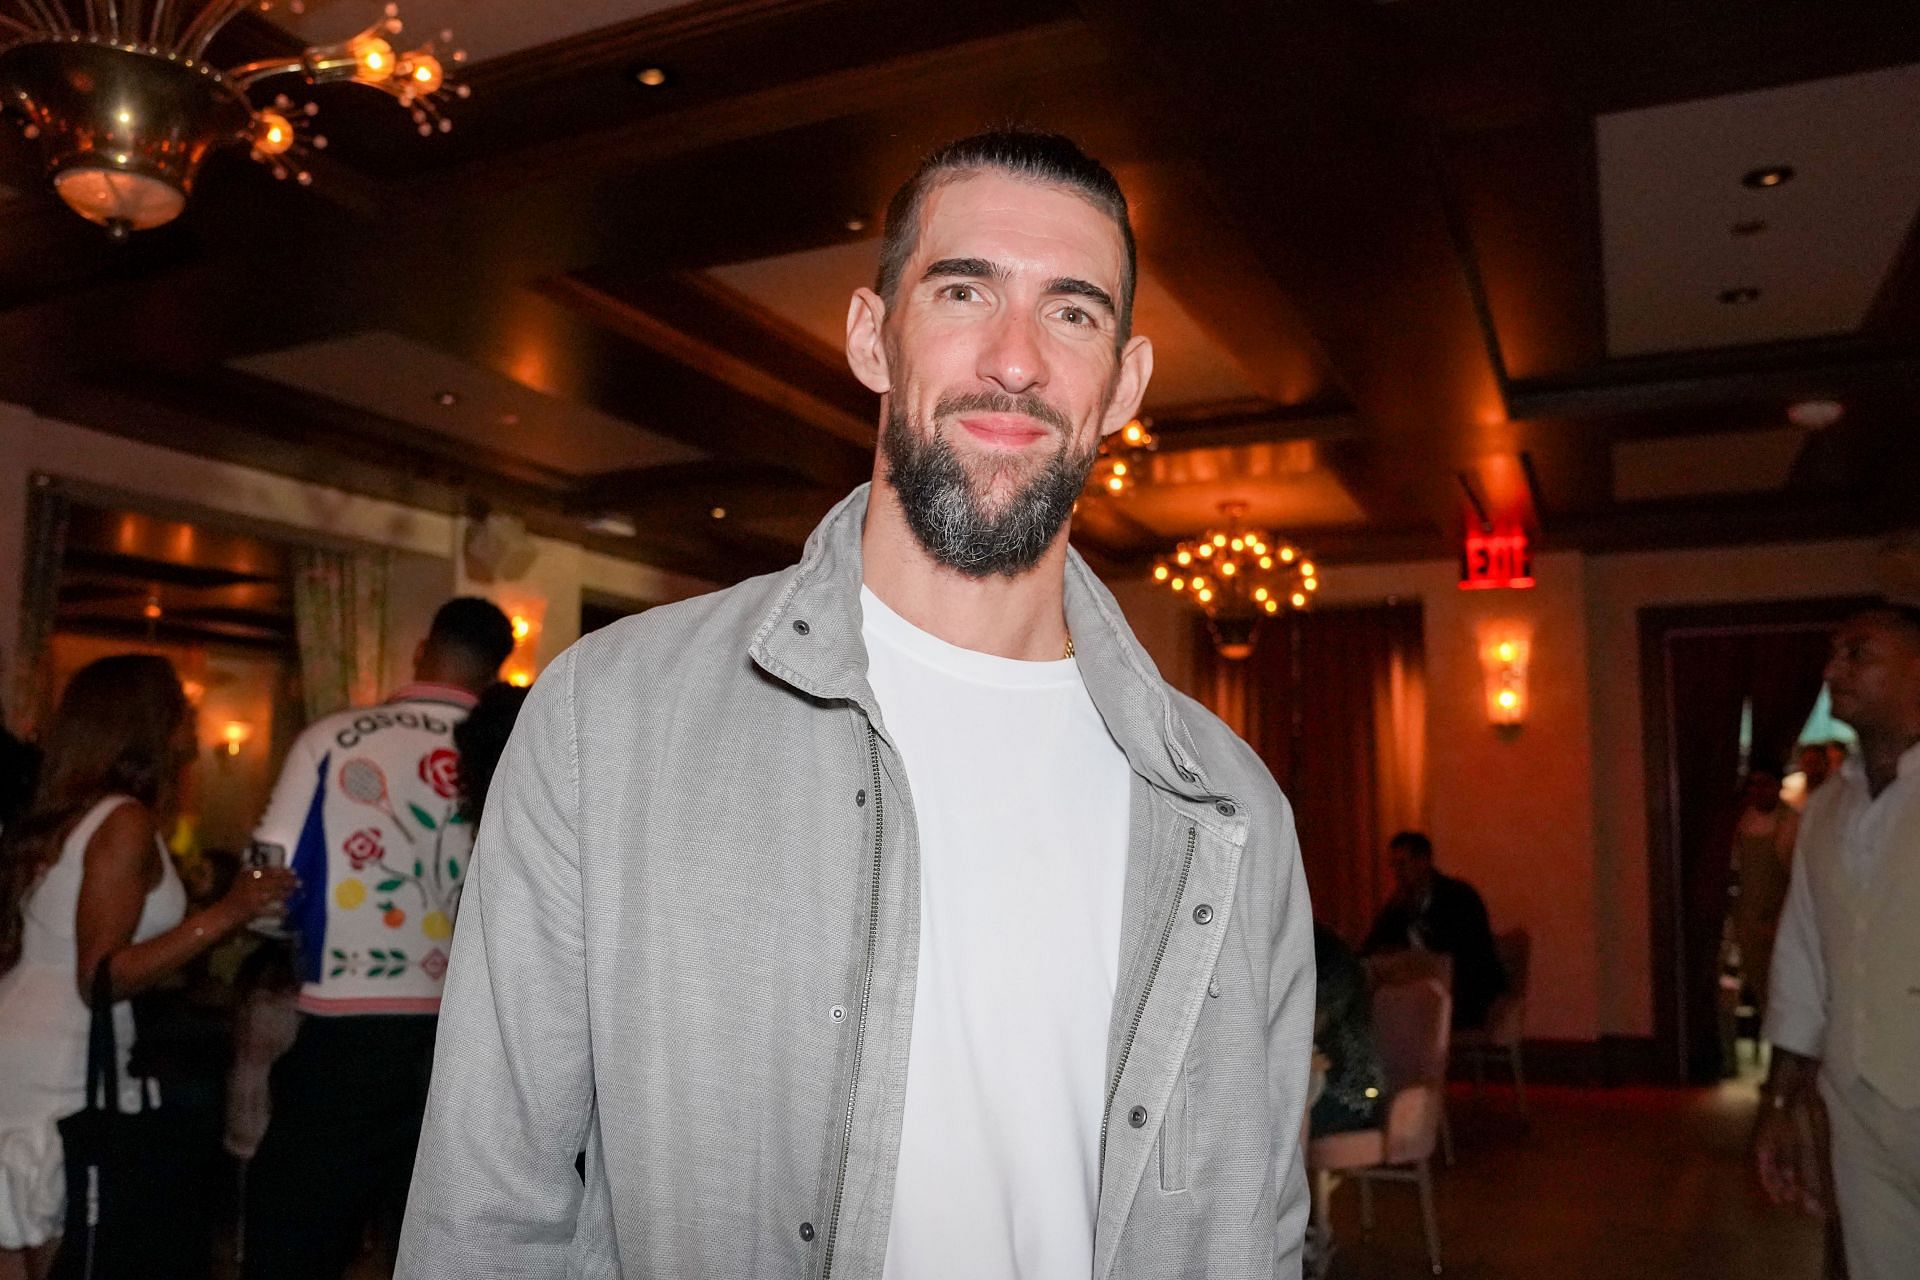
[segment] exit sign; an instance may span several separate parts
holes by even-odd
[[[1465,590],[1506,588],[1525,589],[1535,586],[1528,537],[1522,530],[1504,533],[1468,533],[1464,538],[1461,568],[1460,587]]]

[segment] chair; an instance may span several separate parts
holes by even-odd
[[[1373,996],[1373,1031],[1386,1077],[1388,1100],[1380,1128],[1328,1135],[1308,1143],[1307,1164],[1314,1177],[1314,1224],[1323,1232],[1330,1232],[1330,1198],[1341,1181],[1352,1179],[1360,1184],[1362,1225],[1370,1231],[1373,1223],[1371,1188],[1374,1181],[1411,1182],[1417,1186],[1432,1274],[1441,1274],[1439,1235],[1432,1191],[1430,1165],[1440,1130],[1450,1038],[1451,996],[1438,980],[1425,979],[1382,986]]]
[[[1531,934],[1523,927],[1498,934],[1494,945],[1507,975],[1508,989],[1491,1004],[1484,1027],[1460,1030],[1454,1041],[1456,1050],[1473,1064],[1476,1098],[1485,1081],[1488,1059],[1504,1055],[1513,1077],[1516,1104],[1523,1123],[1530,1124],[1525,1092],[1522,1055],[1531,954]]]
[[[1453,980],[1453,958],[1451,954],[1420,949],[1379,953],[1365,958],[1369,989],[1374,992],[1392,985],[1431,979],[1451,993]],[[1440,1143],[1445,1165],[1451,1168],[1456,1162],[1452,1127],[1443,1096],[1440,1123]]]

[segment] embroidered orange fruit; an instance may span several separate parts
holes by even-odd
[[[363,904],[368,896],[364,883],[356,879],[347,879],[342,881],[335,891],[335,901],[341,909],[352,910]]]
[[[451,936],[452,924],[448,916],[443,912],[435,910],[424,915],[421,923],[422,931],[428,939],[443,940]]]
[[[384,914],[382,918],[386,926],[390,928],[398,928],[404,923],[406,916],[404,911],[397,907],[391,907]]]

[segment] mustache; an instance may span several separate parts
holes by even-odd
[[[965,413],[1019,414],[1048,425],[1063,436],[1070,433],[1071,425],[1065,414],[1033,393],[978,392],[950,392],[937,402],[934,413],[937,420]]]

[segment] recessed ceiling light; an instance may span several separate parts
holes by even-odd
[[[436,393],[434,397],[435,402],[442,407],[451,407],[458,404],[460,400],[459,394],[450,390],[443,390]]]
[[[644,87],[655,88],[664,86],[668,80],[668,75],[664,68],[656,66],[647,66],[636,69],[632,74],[635,81]]]
[[[1787,410],[1787,418],[1795,425],[1810,429],[1822,429],[1836,424],[1844,417],[1845,407],[1842,403],[1829,399],[1811,399],[1792,403]]]
[[[637,527],[633,521],[627,517],[614,514],[606,514],[587,521],[585,526],[591,531],[607,535],[628,538],[637,537]]]
[[[727,514],[726,508],[722,506],[714,506],[711,510],[710,514],[713,519],[718,520],[722,520],[726,518]]]
[[[863,231],[867,225],[866,219],[859,217],[848,218],[845,224],[847,230],[854,232],[858,232]]]
[[[1795,169],[1789,165],[1775,165],[1752,169],[1741,178],[1742,185],[1752,189],[1767,189],[1777,187],[1791,180],[1795,175]]]
[[[503,426],[510,427],[518,425],[521,419],[517,413],[509,412],[501,414],[498,419],[499,424]]]
[[[1761,219],[1748,219],[1733,223],[1730,228],[1731,234],[1740,237],[1749,237],[1757,235],[1767,230],[1768,225],[1766,221]]]
[[[1717,296],[1719,302],[1726,305],[1743,305],[1758,301],[1762,292],[1756,287],[1744,286],[1721,290]]]

